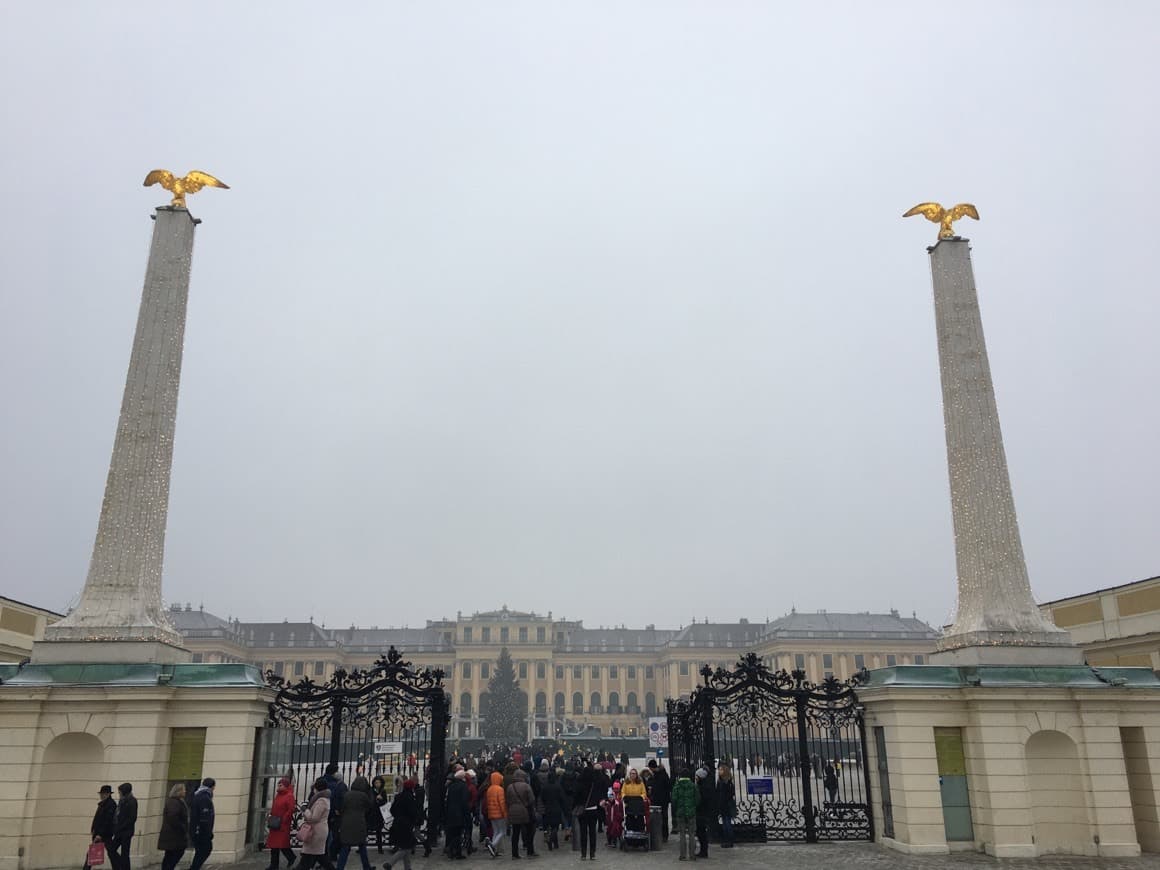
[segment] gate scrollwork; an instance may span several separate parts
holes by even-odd
[[[737,803],[734,829],[740,837],[814,841],[823,840],[872,839],[863,721],[855,690],[870,679],[865,668],[843,681],[831,675],[819,682],[810,682],[804,670],[772,670],[753,652],[742,656],[733,669],[702,667],[702,684],[685,700],[667,701],[670,754],[675,771],[702,764],[712,770],[720,762],[728,763],[734,772]]]

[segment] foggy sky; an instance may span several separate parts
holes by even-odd
[[[156,207],[169,195],[140,185],[149,169],[207,170],[233,186],[190,197],[197,228],[165,558],[165,597],[247,620],[313,617],[330,625],[400,625],[506,605],[607,625],[774,618],[790,610],[902,610],[941,625],[954,607],[954,558],[927,247],[938,227],[900,214],[918,201],[975,202],[983,220],[966,220],[1019,519],[1034,593],[1043,601],[1160,574],[1156,240],[1160,7],[1153,3],[543,3],[257,4],[0,4],[3,196],[0,217],[0,594],[62,611],[84,584],[106,477]]]

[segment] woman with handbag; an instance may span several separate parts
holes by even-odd
[[[174,870],[188,847],[189,841],[189,812],[185,802],[186,788],[183,783],[178,783],[170,790],[164,806],[161,826],[158,838],[157,848],[163,851],[162,870]]]
[[[297,870],[310,870],[316,863],[326,870],[335,870],[326,853],[329,834],[328,820],[331,806],[329,784],[325,778],[319,778],[315,782],[311,796],[298,831],[298,837],[302,847],[302,859]]]
[[[270,853],[269,870],[278,870],[280,856],[285,856],[288,870],[297,857],[291,848],[291,834],[293,818],[297,805],[291,781],[287,776],[278,781],[276,792],[266,824],[268,830],[266,846]]]

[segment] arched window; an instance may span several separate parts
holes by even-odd
[[[583,706],[582,693],[578,692],[574,692],[572,699],[572,712],[575,714],[579,714],[583,712]]]
[[[541,691],[536,693],[536,700],[535,704],[536,708],[535,712],[542,715],[542,714],[546,713],[546,708],[547,702],[545,693]]]
[[[608,705],[608,712],[613,713],[619,713],[619,694],[616,692],[611,692],[609,696]]]
[[[591,694],[589,712],[599,712],[601,705],[601,697],[599,692],[594,692]]]
[[[470,717],[472,713],[472,695],[468,692],[463,692],[460,698],[460,715],[463,717]]]
[[[650,692],[646,694],[645,699],[646,715],[651,716],[656,716],[656,702],[654,693]]]
[[[554,700],[554,704],[555,712],[562,715],[565,711],[565,695],[561,692],[556,692]]]
[[[637,694],[633,692],[629,692],[627,696],[627,712],[632,713],[639,713]]]

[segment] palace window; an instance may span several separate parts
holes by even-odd
[[[889,667],[893,667],[897,665],[897,656],[893,654],[889,654],[886,656],[887,666]]]
[[[486,643],[490,642],[491,638],[491,631],[490,627],[486,626],[481,628],[481,638],[482,642]]]
[[[654,678],[654,668],[650,665],[645,666],[645,679],[650,680]]]
[[[582,667],[577,665],[572,667],[572,675],[574,680],[578,680],[582,679]]]
[[[555,668],[555,678],[558,680],[564,680],[564,666],[558,664]]]
[[[284,663],[279,661],[274,664],[274,671],[276,675],[281,676],[284,674]]]
[[[637,675],[636,672],[636,666],[630,664],[627,668],[627,678],[630,680],[635,680]]]
[[[536,632],[536,639],[538,643],[544,643],[546,639],[546,631],[544,626],[538,626]]]
[[[324,673],[325,663],[321,661],[314,661],[314,676],[322,676]]]
[[[925,656],[921,654],[916,654],[914,657],[914,665],[925,665]]]
[[[537,679],[546,679],[546,663],[542,661],[538,661],[536,665],[536,675]]]
[[[828,672],[832,672],[833,668],[833,654],[823,654],[823,669]]]
[[[462,679],[470,679],[472,673],[471,662],[462,662]]]
[[[480,674],[481,678],[485,680],[490,678],[490,663],[486,662],[481,663]]]
[[[854,665],[856,670],[862,670],[865,666],[865,658],[864,654],[854,654]]]
[[[510,640],[510,631],[508,627],[505,626],[500,628],[500,640],[505,643]]]
[[[472,628],[468,626],[463,628],[463,641],[466,643],[470,643],[472,640]]]
[[[574,714],[581,714],[583,711],[583,697],[581,692],[574,692],[572,698],[572,710]]]
[[[594,679],[599,679],[600,675],[600,669],[598,665],[592,665],[591,668],[591,677]]]
[[[805,670],[805,654],[795,654],[794,659],[794,663],[795,669],[800,670]]]
[[[618,679],[618,666],[614,665],[610,665],[608,671],[609,669],[609,679]]]
[[[518,638],[520,643],[526,643],[528,640],[528,630],[526,626],[523,626],[518,628]]]
[[[518,666],[518,673],[519,679],[527,679],[528,673],[528,662],[520,662]]]
[[[300,676],[304,675],[305,662],[301,661],[296,661],[294,664],[294,676]]]
[[[681,661],[679,664],[679,675],[684,676],[689,675],[689,663],[686,661]]]

